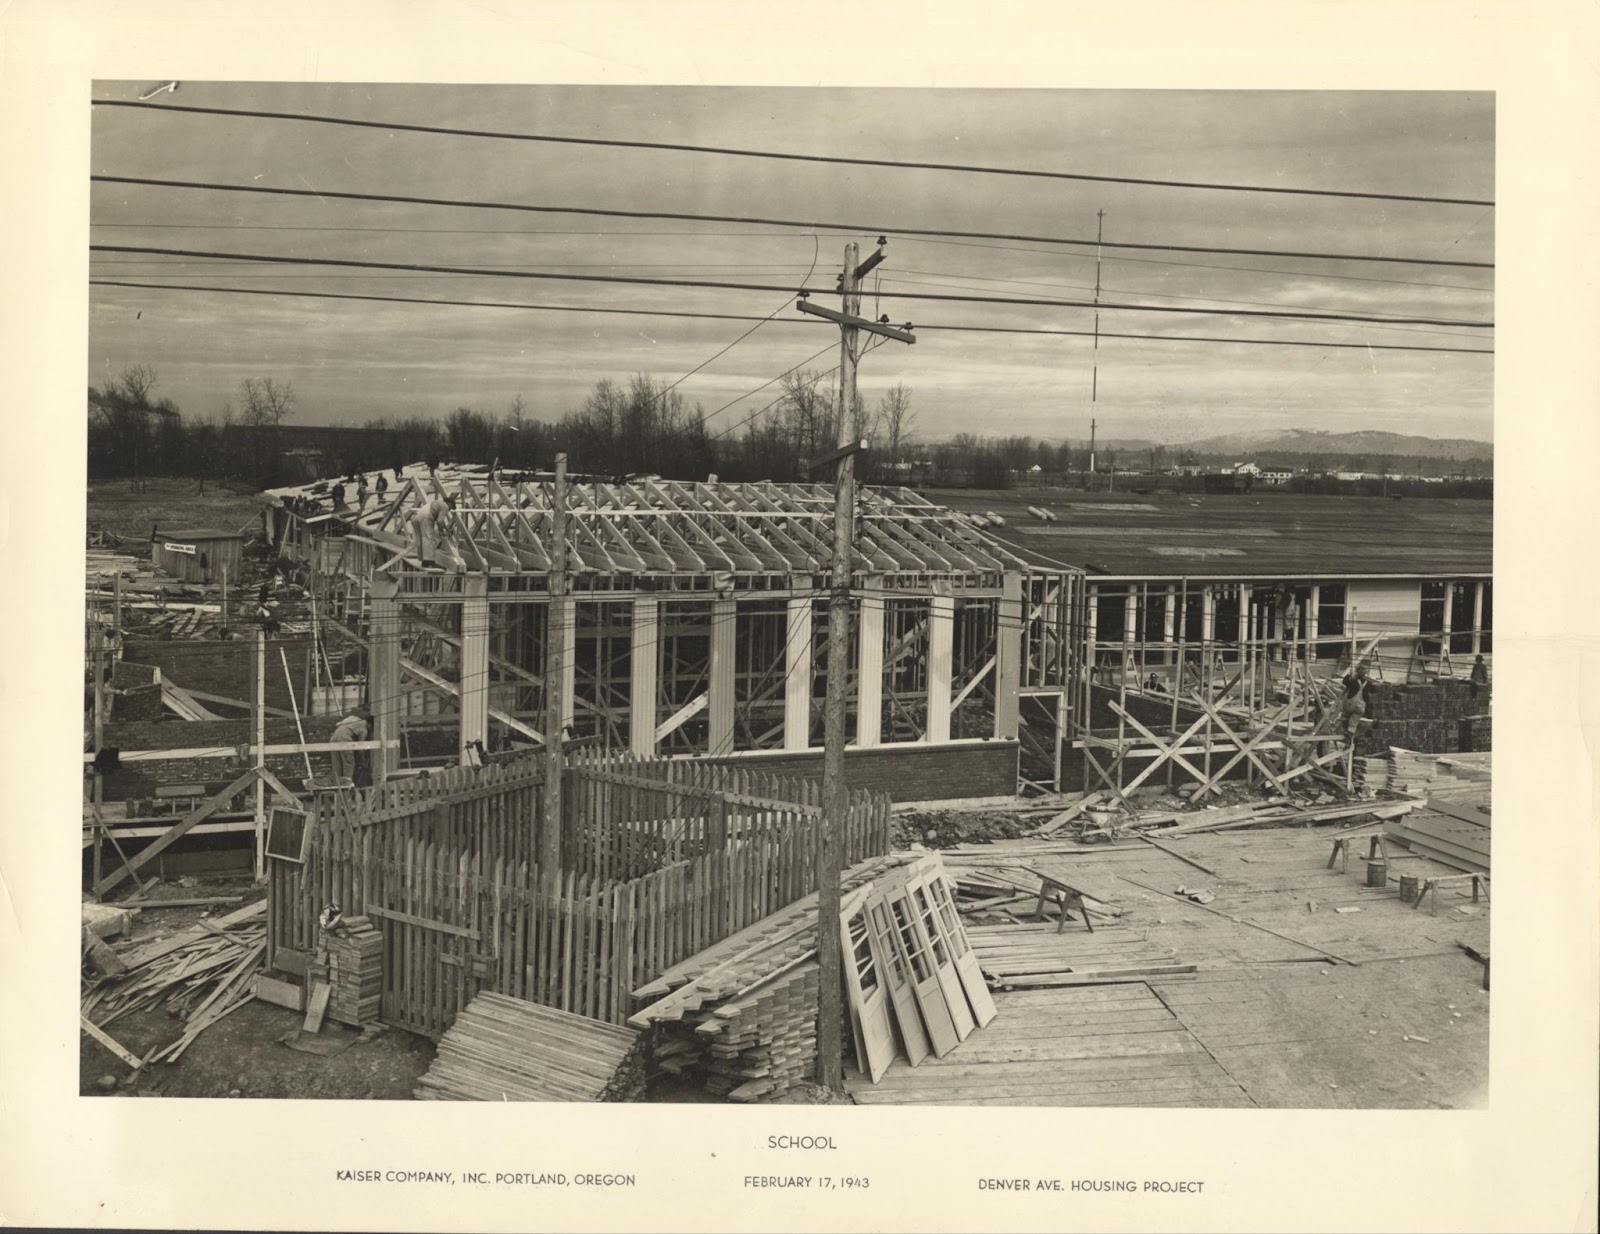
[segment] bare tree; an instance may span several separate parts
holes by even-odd
[[[150,403],[150,395],[158,382],[157,374],[154,369],[147,365],[133,365],[124,369],[117,382],[110,388],[110,392],[120,396],[128,404],[140,407],[148,407]]]
[[[276,441],[276,430],[289,413],[295,400],[294,390],[288,382],[279,383],[270,377],[246,378],[241,384],[240,390],[243,404],[242,421],[250,430],[252,465],[258,479],[263,475],[264,462],[267,456],[263,439],[267,430],[272,430],[274,446]]]
[[[904,383],[898,383],[880,397],[877,417],[878,427],[882,435],[888,460],[893,465],[902,461],[901,454],[912,443],[915,421],[915,413],[911,406],[911,393]]]
[[[246,378],[241,384],[244,423],[255,428],[276,427],[290,414],[296,397],[292,387],[288,382],[279,383],[270,377]]]

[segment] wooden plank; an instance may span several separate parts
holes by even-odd
[[[219,810],[256,780],[256,772],[253,767],[176,823],[120,867],[104,877],[95,886],[95,895],[101,896],[149,862],[198,824]]]

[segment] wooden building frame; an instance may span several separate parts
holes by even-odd
[[[1207,785],[1236,768],[1274,783],[1290,768],[1320,770],[1330,755],[1327,737],[1313,742],[1310,735],[1323,732],[1338,678],[1360,664],[1380,683],[1415,684],[1446,678],[1468,679],[1476,656],[1492,663],[1492,574],[1453,574],[1094,576],[1083,581],[1071,627],[1077,631],[1079,654],[1072,658],[1072,698],[1060,714],[1072,729],[1065,744],[1082,760],[1085,786],[1121,795],[1161,766],[1169,785],[1175,776]],[[1097,723],[1096,697],[1108,703],[1113,723]],[[1165,724],[1149,719],[1152,703],[1171,710]],[[1130,713],[1130,699],[1143,702],[1144,722]]]
[[[367,694],[379,740],[398,740],[382,772],[443,761],[470,763],[478,752],[544,743],[546,663],[554,663],[569,737],[642,757],[671,755],[724,758],[817,754],[821,748],[833,491],[822,484],[684,482],[648,477],[568,481],[567,593],[552,606],[548,588],[554,478],[543,475],[498,476],[485,467],[412,467],[393,475],[383,499],[335,505],[328,482],[270,492],[269,535],[310,569],[321,607],[368,646]],[[1074,640],[1067,627],[1083,572],[1034,564],[957,513],[903,488],[861,490],[853,578],[848,732],[852,747],[967,747],[1019,740],[1019,693],[1026,689],[1047,694],[1057,712],[1070,708]],[[420,690],[438,700],[430,715],[407,702]],[[431,752],[410,752],[429,729],[438,731]]]

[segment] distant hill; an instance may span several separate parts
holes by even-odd
[[[1347,454],[1358,456],[1422,457],[1469,459],[1493,459],[1493,443],[1461,438],[1436,438],[1374,430],[1344,432],[1297,429],[1284,429],[1255,432],[1243,432],[1204,438],[1168,448],[1192,450],[1198,454],[1249,454],[1267,451],[1277,454]]]

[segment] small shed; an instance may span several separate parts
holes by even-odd
[[[243,534],[200,528],[167,530],[157,527],[151,541],[152,563],[162,571],[183,581],[203,584],[220,583],[225,568],[230,583],[240,579],[244,538]]]

